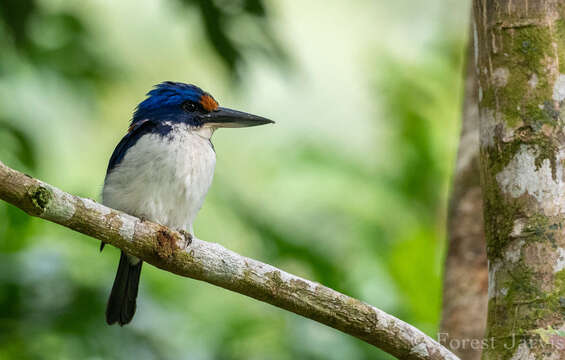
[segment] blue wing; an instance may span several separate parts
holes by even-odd
[[[145,120],[137,123],[133,125],[128,129],[128,133],[123,137],[114,150],[109,161],[107,169],[106,176],[122,161],[128,149],[132,147],[143,135],[147,134],[149,129],[154,125],[149,120]]]
[[[128,132],[117,145],[110,159],[107,169],[106,176],[121,162],[129,149],[136,144],[139,139],[144,135],[151,133],[157,133],[163,136],[169,134],[172,129],[172,125],[168,124],[154,122],[146,119],[146,120],[135,122],[128,130]]]

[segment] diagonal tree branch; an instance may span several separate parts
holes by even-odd
[[[140,219],[97,203],[93,200],[77,197],[8,167],[0,161],[0,198],[32,215],[51,221],[111,244],[159,268],[182,276],[204,281],[276,306],[324,324],[365,341],[399,358],[406,359],[458,359],[454,354],[414,327],[374,307],[314,282],[292,275],[267,264],[237,254],[219,245],[194,238],[187,246],[183,234],[158,224]]]

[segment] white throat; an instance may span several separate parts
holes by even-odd
[[[216,129],[215,127],[211,127],[204,125],[205,126],[197,127],[191,127],[190,130],[192,133],[196,134],[201,137],[208,140],[212,137],[213,134]]]
[[[193,232],[192,224],[204,201],[205,196],[212,182],[215,165],[215,153],[209,140],[215,129],[207,127],[193,128],[185,124],[174,124],[171,133],[164,137],[159,134],[148,134],[143,136],[127,152],[122,161],[106,178],[103,193],[104,204],[140,217],[177,229],[184,229]]]

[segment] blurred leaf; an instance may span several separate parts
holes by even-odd
[[[0,159],[7,157],[9,153],[14,155],[22,166],[23,164],[26,169],[32,169],[36,167],[36,162],[33,144],[30,138],[22,131],[18,127],[14,125],[15,121],[11,121],[7,119],[0,118],[0,139],[2,136],[9,137],[12,139],[4,138],[2,142],[3,146],[0,150]]]
[[[221,7],[217,6],[214,1],[206,0],[185,0],[185,2],[195,3],[201,12],[206,34],[212,45],[218,54],[224,61],[232,73],[235,72],[237,63],[241,61],[242,55],[240,51],[229,37],[227,31],[227,23],[226,14]]]
[[[91,41],[89,32],[81,19],[73,14],[63,12],[55,13],[48,12],[34,0],[2,0],[0,4],[0,26],[4,26],[11,41],[6,44],[0,44],[6,52],[13,45],[19,54],[39,68],[45,68],[71,79],[77,79],[99,81],[110,78],[114,70],[110,59],[104,58],[90,46]]]
[[[26,48],[29,41],[27,31],[27,25],[33,14],[37,9],[37,5],[35,0],[2,0],[0,3],[0,17],[5,26],[12,36],[15,44],[18,48]]]
[[[252,49],[263,54],[281,64],[287,63],[288,59],[286,54],[275,37],[268,21],[268,15],[263,0],[220,1],[204,0],[177,0],[186,5],[196,7],[200,12],[204,27],[205,33],[213,48],[223,61],[232,75],[237,76],[239,67],[245,63],[244,54]],[[244,41],[244,37],[240,36],[236,38],[233,34],[231,25],[248,16],[245,20],[258,27],[262,39],[253,39],[249,41]]]
[[[266,10],[263,4],[262,0],[245,0],[244,3],[243,9],[247,12],[254,15],[263,17],[266,16]]]

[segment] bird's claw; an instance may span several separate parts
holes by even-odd
[[[181,246],[180,246],[182,250],[186,250],[188,246],[192,243],[192,235],[188,232],[184,230],[180,229],[179,232],[183,237],[184,241],[180,241],[182,242]]]

